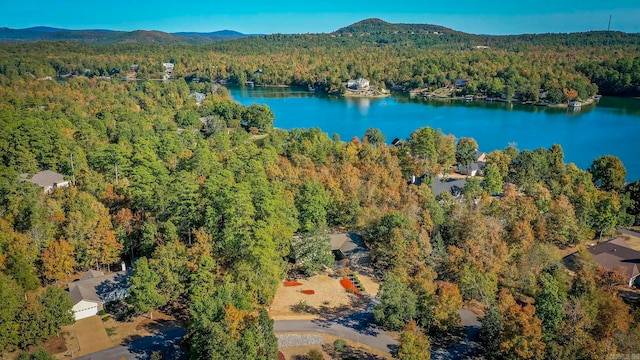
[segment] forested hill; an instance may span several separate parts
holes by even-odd
[[[380,19],[373,18],[369,19],[366,19],[339,29],[334,34],[373,34],[396,33],[406,33],[411,34],[420,33],[427,34],[436,32],[439,33],[463,33],[442,26],[429,24],[406,24],[400,23],[396,24],[390,23]]]
[[[70,41],[88,44],[105,45],[125,43],[168,44],[183,44],[190,45],[205,44],[214,42],[241,38],[247,35],[238,32],[227,30],[206,33],[190,32],[169,33],[158,31],[152,31],[138,30],[129,32],[123,31],[101,30],[72,30],[44,27],[31,27],[33,28],[20,29],[0,28],[0,42],[23,42],[46,41]]]

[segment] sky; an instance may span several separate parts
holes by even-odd
[[[327,33],[361,20],[374,17],[395,23],[426,23],[445,26],[460,31],[479,34],[510,34],[587,31],[592,30],[606,30],[611,15],[611,29],[627,32],[640,32],[640,0],[584,0],[577,2],[564,0],[502,1],[461,0],[448,1],[418,0],[318,1],[303,0],[255,1],[212,0],[190,1],[146,0],[110,0],[105,2],[86,0],[27,0],[23,1],[1,0],[2,5],[0,15],[0,27],[21,28],[36,26],[47,26],[71,29],[154,30],[169,32],[188,31],[208,32],[228,29],[250,34],[291,33]]]

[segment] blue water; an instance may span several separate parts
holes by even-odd
[[[572,162],[582,169],[588,168],[596,157],[609,154],[619,157],[627,169],[627,180],[634,181],[640,179],[640,100],[604,97],[597,105],[584,107],[578,110],[570,109],[551,109],[525,105],[482,102],[443,101],[416,99],[400,96],[380,99],[344,98],[318,95],[290,88],[256,88],[230,88],[233,99],[245,105],[254,103],[267,104],[276,115],[275,126],[283,129],[319,127],[330,135],[337,133],[344,141],[356,136],[361,137],[368,128],[379,128],[387,138],[388,144],[394,137],[407,138],[411,132],[421,127],[428,126],[441,129],[445,134],[453,134],[457,137],[473,137],[478,143],[481,150],[487,152],[514,144],[519,149],[548,148],[557,143],[563,147],[566,163]]]

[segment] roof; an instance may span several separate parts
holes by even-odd
[[[330,234],[331,248],[332,251],[339,250],[345,255],[358,249],[366,249],[364,242],[359,234],[353,233],[337,233],[335,234]]]
[[[91,269],[82,275],[81,274],[80,280],[85,280],[103,276],[105,275],[104,272],[96,270]]]
[[[81,276],[81,280],[73,282],[68,284],[70,297],[74,305],[83,300],[99,303],[107,302],[121,299],[126,297],[130,286],[129,281],[130,272],[118,272],[106,275],[99,271],[91,270]],[[100,276],[93,276],[101,274]]]
[[[49,170],[45,170],[40,172],[36,174],[30,179],[26,179],[26,181],[36,184],[42,187],[47,187],[57,183],[61,183],[65,182],[63,175]]]
[[[444,192],[448,192],[454,196],[459,195],[462,189],[465,185],[467,181],[466,179],[449,179],[445,180],[441,179],[433,179],[432,192],[436,196]]]
[[[601,243],[588,249],[597,263],[610,270],[613,270],[620,267],[624,268],[626,276],[630,279],[640,275],[640,251],[637,251],[628,247],[625,241],[622,237],[618,237],[609,241]]]

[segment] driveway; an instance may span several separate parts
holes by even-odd
[[[67,331],[71,331],[77,339],[80,348],[77,354],[81,355],[88,354],[107,348],[112,347],[113,345],[108,337],[103,323],[100,316],[93,316],[79,320],[69,327]]]
[[[287,332],[300,333],[308,332],[329,334],[359,342],[377,349],[388,352],[397,347],[398,343],[393,337],[381,328],[373,323],[373,316],[372,309],[376,302],[372,300],[363,311],[351,314],[347,316],[333,319],[301,320],[286,320],[274,322],[274,332],[279,333]]]
[[[79,360],[126,360],[149,359],[154,351],[162,351],[164,359],[174,359],[179,360],[186,359],[186,356],[180,347],[180,344],[185,334],[185,330],[180,328],[171,330],[151,336],[140,338],[132,341],[126,344],[108,348],[76,359]]]
[[[454,346],[445,349],[443,348],[433,348],[431,358],[435,360],[451,360],[474,359],[479,349],[479,336],[481,324],[476,315],[468,309],[461,309],[459,312],[462,324],[465,328],[466,332],[466,338],[460,343]]]

